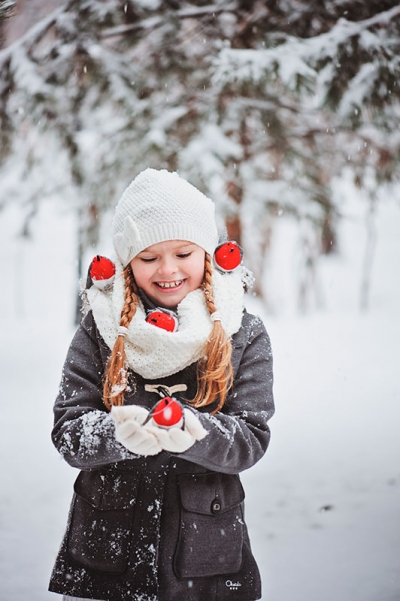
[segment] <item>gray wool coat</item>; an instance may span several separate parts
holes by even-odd
[[[261,319],[244,312],[241,329],[232,337],[233,353],[234,383],[222,411],[212,416],[212,405],[195,412],[209,435],[182,454],[163,452],[151,457],[136,456],[115,440],[113,421],[102,400],[102,376],[110,351],[102,339],[91,313],[87,314],[73,339],[64,365],[60,391],[54,406],[55,420],[51,439],[66,461],[80,470],[76,482],[66,531],[51,577],[49,590],[64,595],[109,601],[232,601],[253,601],[261,597],[260,575],[252,553],[244,517],[244,493],[238,473],[253,466],[264,454],[269,444],[270,432],[267,423],[274,411],[272,388],[272,357],[269,339]],[[188,399],[194,396],[196,385],[195,364],[178,373],[153,383],[171,385],[186,383]],[[150,409],[159,398],[157,394],[145,391],[145,380],[136,374],[136,393],[126,395],[126,404],[139,404]]]

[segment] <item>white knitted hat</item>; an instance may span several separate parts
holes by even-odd
[[[151,245],[168,240],[185,240],[196,244],[212,255],[218,243],[218,234],[215,218],[215,207],[212,201],[176,173],[148,168],[140,173],[125,190],[116,208],[113,223],[113,236],[115,249],[121,262],[124,267],[140,252]]]

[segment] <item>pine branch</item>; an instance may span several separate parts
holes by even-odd
[[[4,19],[10,16],[10,14],[14,8],[15,8],[16,4],[15,0],[2,0],[0,3],[0,22]]]
[[[165,23],[165,15],[161,15],[159,16],[149,17],[138,22],[106,29],[102,32],[100,37],[105,38],[123,35],[128,33],[145,29],[154,29]],[[221,6],[209,5],[197,8],[195,7],[180,9],[170,15],[178,19],[193,18],[197,18],[208,15],[214,15],[226,12],[235,12],[239,9],[237,2],[234,2],[225,6]]]
[[[41,40],[45,36],[47,32],[54,24],[62,13],[67,12],[76,0],[71,0],[61,7],[57,8],[52,14],[44,18],[29,29],[22,37],[18,39],[12,44],[1,51],[0,52],[0,65],[6,61],[12,54],[15,50],[24,47],[30,48]]]
[[[281,79],[287,84],[292,76],[300,75],[304,78],[312,78],[319,69],[318,63],[325,65],[326,59],[332,60],[338,55],[338,47],[346,43],[353,37],[360,34],[364,31],[378,25],[387,26],[390,21],[400,15],[400,6],[396,6],[362,21],[357,22],[340,19],[329,31],[313,37],[301,38],[286,35],[286,40],[280,45],[263,50],[251,49],[224,48],[215,62],[216,68],[214,75],[214,80],[225,83],[243,80],[259,80],[269,72],[274,73],[278,64]]]
[[[275,96],[268,97],[267,93],[263,99],[246,97],[235,97],[231,103],[247,108],[259,109],[261,111],[276,111],[278,108],[287,110],[295,114],[304,114],[306,111],[297,104],[289,104],[288,102],[284,102]],[[316,112],[311,109],[309,113]]]
[[[400,14],[400,6],[395,6],[388,10],[373,16],[363,21],[357,22],[357,24],[362,26],[363,29],[367,29],[375,25],[381,24],[382,25],[386,25],[395,17]],[[350,22],[340,18],[339,22],[344,21],[348,23],[353,23],[355,22]]]
[[[305,52],[303,58],[315,57],[316,46],[333,48],[368,29],[377,25],[386,26],[394,18],[400,15],[400,5],[359,22],[348,21],[343,18],[339,19],[336,25],[328,32],[320,35],[310,40],[303,40],[298,42],[299,46],[305,42],[306,47],[309,46],[309,53]]]
[[[315,45],[322,46],[320,43],[322,41],[324,47],[336,47],[339,39],[342,42],[368,29],[377,25],[386,26],[394,18],[400,15],[400,6],[395,6],[388,10],[380,13],[362,21],[355,22],[347,20],[343,18],[339,19],[337,23],[330,31],[311,38],[307,38],[303,40],[295,40],[294,45],[298,44],[299,46],[304,45],[309,46],[309,50],[308,54],[312,57],[315,52]],[[293,39],[291,37],[289,44]]]

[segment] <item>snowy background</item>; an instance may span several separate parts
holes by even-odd
[[[400,597],[400,452],[399,444],[400,406],[399,366],[400,352],[400,209],[398,201],[388,198],[377,207],[377,245],[373,266],[370,310],[361,314],[358,308],[361,266],[366,239],[363,202],[355,200],[347,206],[348,217],[340,229],[340,254],[323,260],[318,273],[319,284],[326,308],[299,315],[290,304],[290,287],[296,275],[296,237],[289,221],[277,222],[273,250],[275,257],[269,276],[273,279],[278,311],[267,315],[257,298],[248,298],[249,309],[262,315],[272,339],[275,362],[275,389],[277,412],[271,423],[273,440],[264,459],[242,476],[247,494],[247,519],[254,550],[262,572],[265,601],[398,601]],[[51,568],[63,534],[76,471],[61,460],[51,443],[52,408],[64,359],[73,331],[75,276],[74,254],[76,225],[72,216],[54,202],[43,202],[30,241],[17,236],[20,212],[11,206],[0,214],[0,250],[4,260],[2,273],[0,370],[2,386],[0,449],[3,464],[0,494],[0,601],[44,601],[57,598],[46,590]]]

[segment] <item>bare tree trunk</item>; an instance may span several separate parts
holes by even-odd
[[[301,224],[300,245],[299,253],[300,259],[297,276],[298,278],[297,303],[298,309],[301,313],[305,313],[314,306],[318,309],[324,308],[325,304],[320,284],[318,271],[320,256],[321,258],[320,233],[316,228],[317,227],[309,222],[304,222]]]
[[[83,224],[83,212],[81,208],[78,211],[78,221],[77,244],[77,289],[76,293],[75,314],[75,323],[77,326],[80,322],[82,317],[82,300],[80,292],[80,282],[83,276],[83,258],[85,246],[84,241],[85,236]]]
[[[360,292],[360,309],[365,312],[369,307],[370,297],[371,281],[373,261],[375,253],[377,240],[376,215],[376,207],[377,209],[376,197],[371,195],[368,212],[366,218],[366,230],[367,236],[362,268],[362,272]]]

